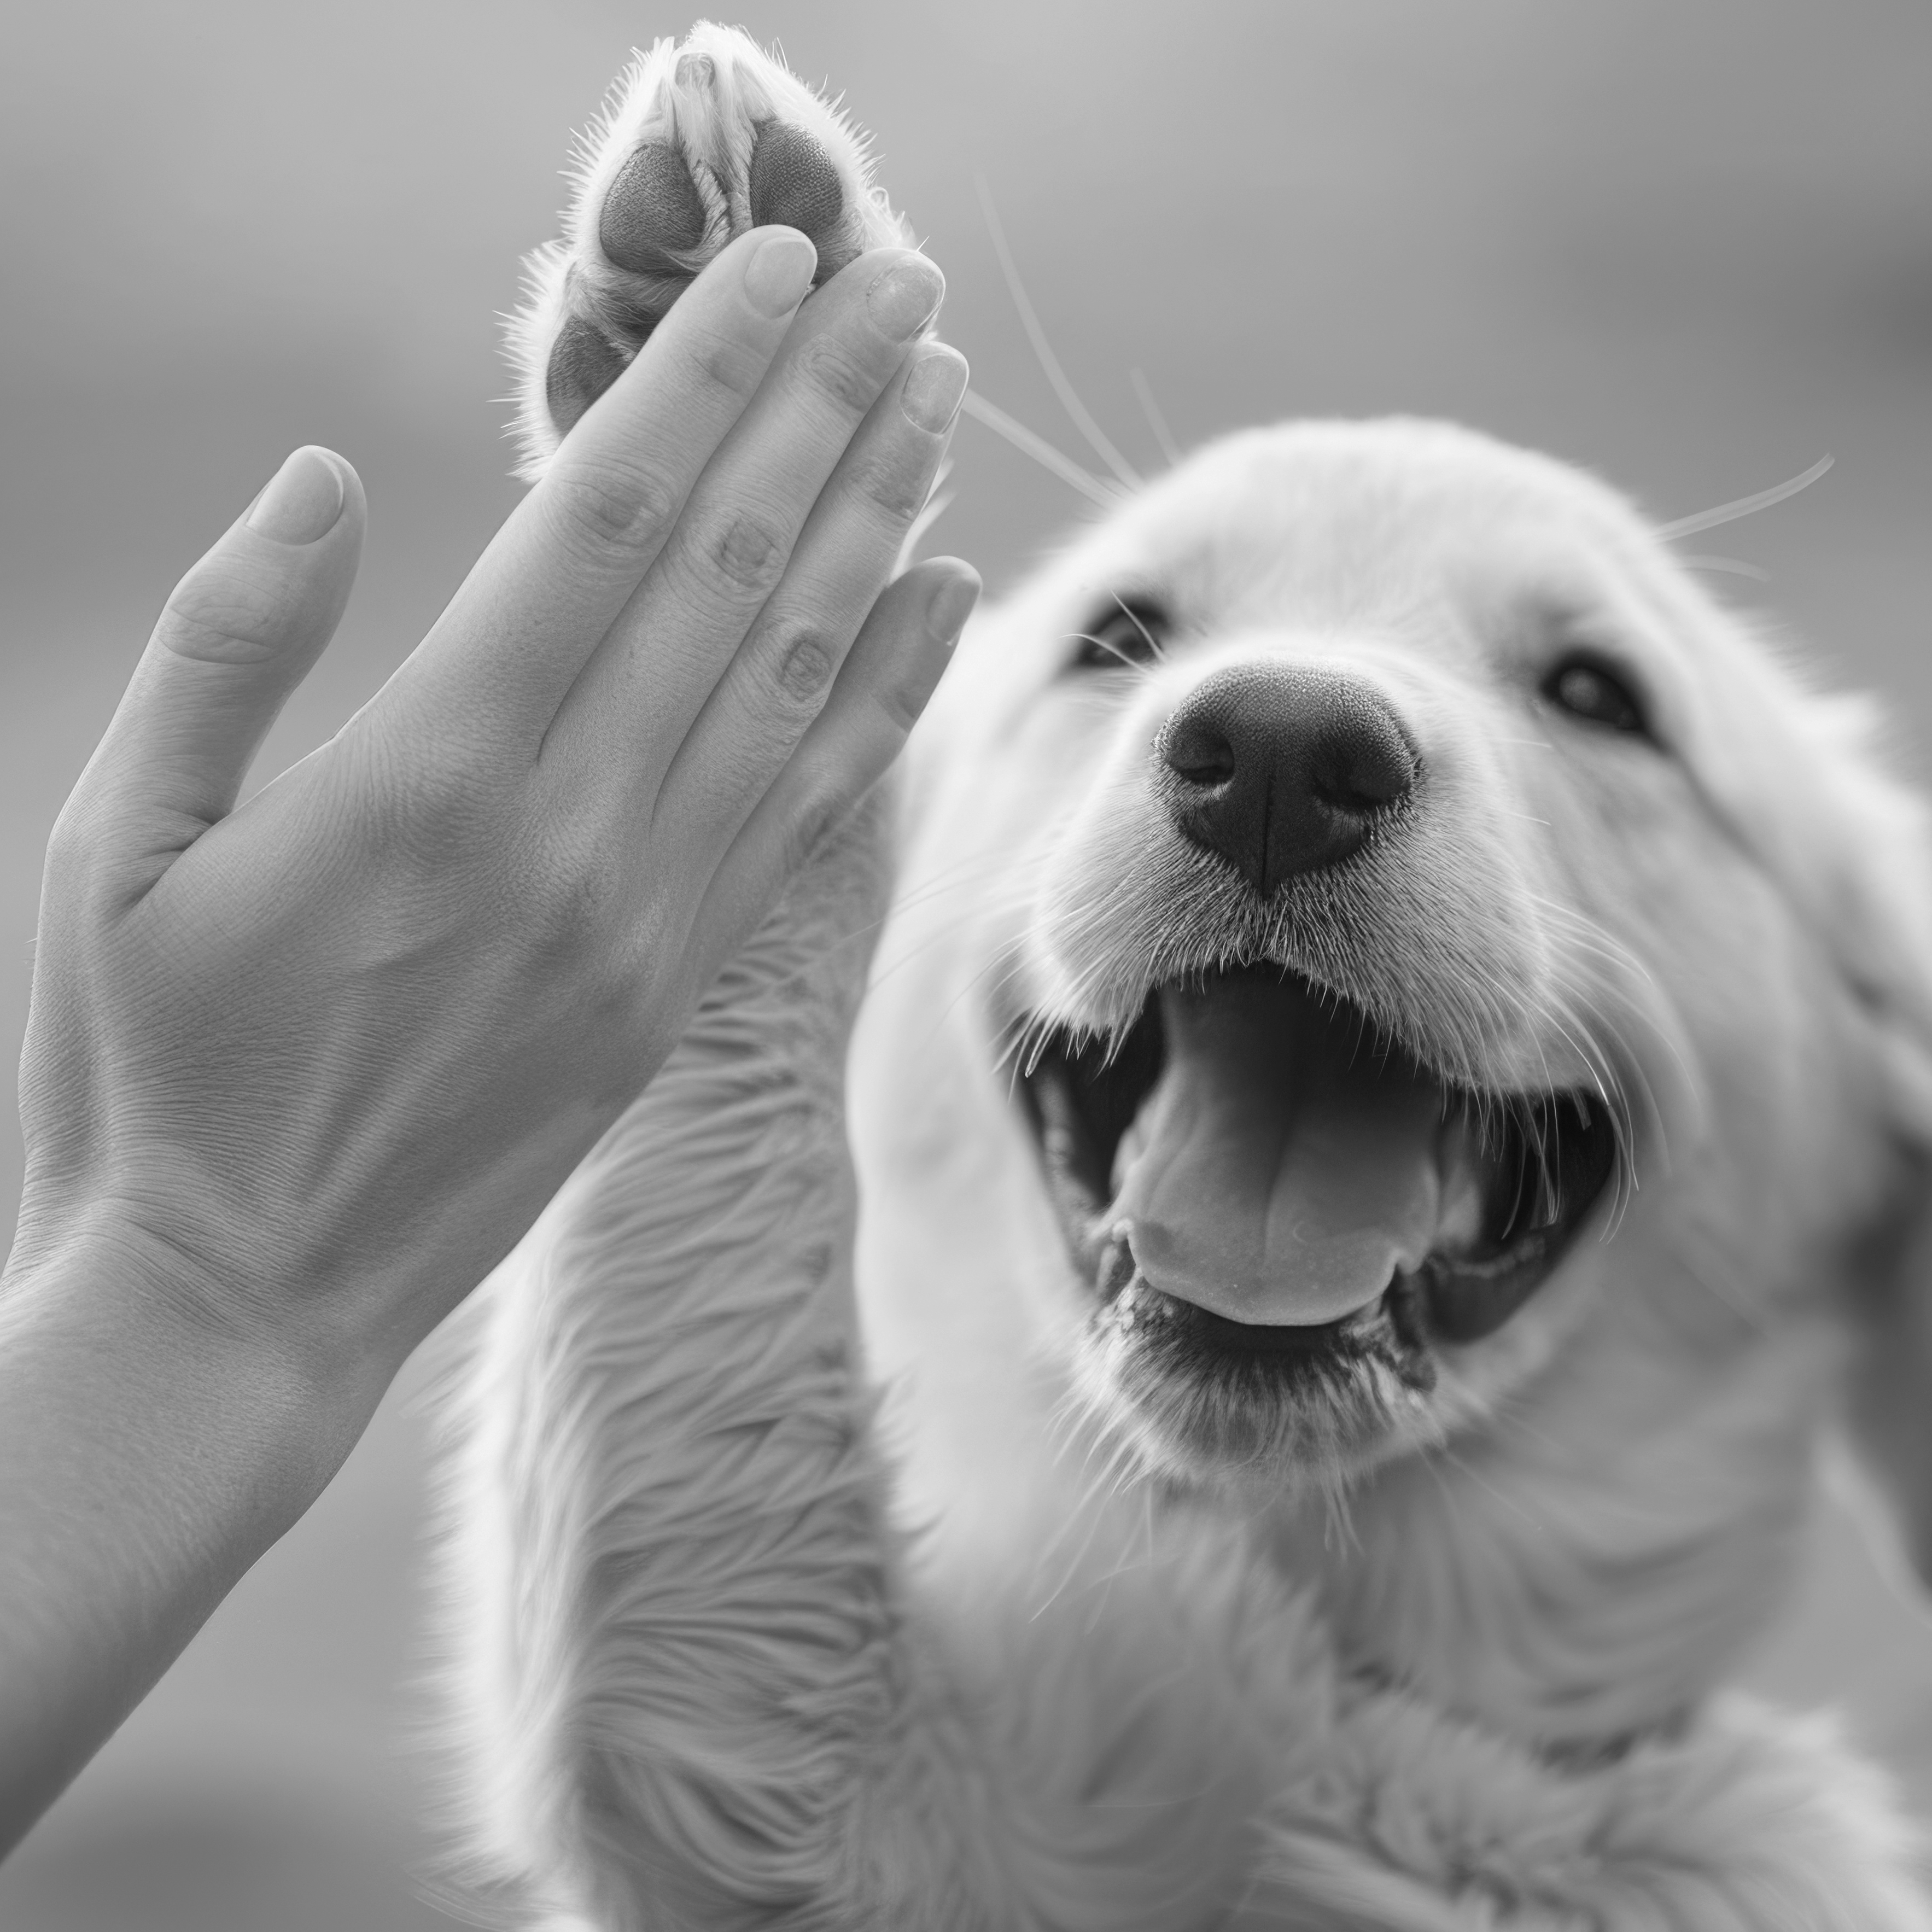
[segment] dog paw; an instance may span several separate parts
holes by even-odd
[[[579,148],[564,239],[538,250],[527,262],[527,300],[510,326],[510,352],[518,375],[519,474],[533,478],[575,422],[626,365],[694,276],[730,240],[752,226],[783,224],[802,230],[818,247],[821,283],[868,248],[907,243],[907,229],[873,182],[865,138],[840,114],[740,32],[703,22],[680,42],[661,40],[632,64]]]

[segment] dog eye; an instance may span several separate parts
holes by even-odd
[[[1144,664],[1158,659],[1168,626],[1168,619],[1158,607],[1142,600],[1122,600],[1099,614],[1077,635],[1078,650],[1070,666],[1076,670],[1107,670]]]
[[[1643,707],[1623,676],[1593,657],[1573,654],[1558,662],[1544,680],[1541,690],[1549,700],[1576,717],[1620,731],[1644,736],[1652,735]]]

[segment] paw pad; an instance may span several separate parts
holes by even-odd
[[[623,76],[605,113],[582,146],[564,241],[539,250],[527,262],[529,299],[511,325],[510,350],[519,373],[521,475],[535,476],[569,428],[620,374],[691,279],[734,236],[753,226],[781,223],[804,232],[819,250],[819,283],[868,248],[906,242],[905,229],[872,183],[863,140],[846,121],[741,32],[702,23],[681,44],[660,41]]]
[[[686,272],[679,256],[696,249],[704,238],[707,220],[703,201],[682,158],[670,146],[649,144],[639,147],[624,166],[606,194],[598,221],[598,238],[604,256],[617,268],[640,276],[670,278]]]
[[[545,405],[560,435],[566,432],[592,400],[610,386],[625,365],[627,358],[600,331],[578,316],[570,316],[559,331],[545,368]]]
[[[782,224],[800,229],[825,254],[828,241],[836,245],[837,225],[843,212],[844,195],[836,163],[824,147],[805,130],[774,119],[761,123],[755,132],[748,170],[748,199],[753,225]]]

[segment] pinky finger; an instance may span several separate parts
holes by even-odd
[[[981,580],[970,566],[956,559],[938,559],[917,566],[890,584],[876,600],[842,665],[825,706],[766,795],[741,828],[712,878],[697,922],[704,950],[720,957],[742,942],[810,856],[826,831],[843,818],[892,764],[950,662],[953,647],[979,597]]]

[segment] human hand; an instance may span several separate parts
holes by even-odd
[[[409,1349],[513,1244],[578,1159],[662,1061],[720,963],[760,916],[814,839],[889,763],[934,682],[976,589],[963,565],[922,565],[880,592],[906,528],[926,496],[965,375],[955,351],[914,342],[943,286],[921,257],[884,250],[854,262],[791,320],[816,259],[805,237],[772,228],[743,236],[700,278],[570,438],[412,657],[338,736],[233,811],[244,770],[279,706],[325,645],[346,599],[363,532],[362,492],[340,459],[303,451],[176,592],[106,738],[60,818],[50,847],[22,1083],[29,1177],[14,1271],[80,1240],[198,1319],[260,1339],[317,1376],[388,1376]]]
[[[793,317],[816,262],[804,236],[768,227],[723,250],[572,434],[416,652],[336,738],[234,809],[247,767],[280,705],[327,642],[350,593],[364,529],[361,485],[340,458],[301,451],[174,594],[106,736],[60,818],[49,851],[21,1085],[28,1166],[20,1223],[0,1292],[0,1853],[20,1834],[158,1676],[242,1571],[308,1507],[346,1452],[406,1352],[514,1244],[572,1167],[663,1060],[721,962],[757,923],[817,838],[884,770],[930,692],[977,591],[963,564],[922,565],[881,590],[939,462],[965,371],[955,352],[916,341],[941,289],[936,270],[900,250],[862,256]]]

